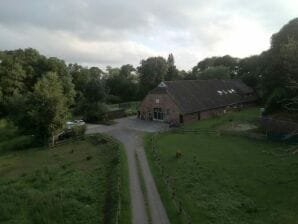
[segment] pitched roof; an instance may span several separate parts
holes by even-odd
[[[252,102],[258,99],[252,88],[249,87],[239,80],[180,80],[178,81],[166,81],[162,83],[157,87],[149,93],[155,94],[168,93],[175,102],[181,111],[184,114],[217,108],[240,103]]]

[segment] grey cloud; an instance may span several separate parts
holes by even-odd
[[[235,52],[232,45],[222,47],[226,42],[230,44],[233,40],[226,40],[233,38],[233,34],[238,35],[237,30],[241,26],[234,21],[239,19],[239,23],[244,22],[251,26],[243,30],[247,35],[254,34],[256,28],[260,34],[260,42],[264,42],[264,38],[270,39],[271,34],[276,31],[284,24],[293,17],[298,9],[298,4],[293,0],[242,0],[214,0],[210,1],[196,0],[126,0],[37,0],[1,0],[0,5],[0,49],[10,49],[22,47],[33,47],[48,55],[61,57],[70,62],[77,62],[86,64],[113,65],[120,65],[125,63],[138,64],[140,59],[157,54],[164,56],[171,52],[176,53],[177,63],[181,68],[190,68],[196,61],[213,54],[227,54]],[[255,49],[256,54],[262,49]]]

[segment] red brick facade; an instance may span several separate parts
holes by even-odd
[[[177,121],[178,123],[180,113],[179,109],[175,103],[172,99],[168,94],[148,94],[142,102],[139,108],[140,114],[145,120],[149,119],[151,113],[151,115],[154,120],[154,108],[161,108],[162,114],[163,112],[163,119],[165,122],[169,122],[173,120]]]
[[[163,115],[163,122],[169,122],[174,121],[178,123],[190,123],[199,120],[204,119],[225,113],[226,111],[233,110],[246,105],[248,106],[249,104],[229,106],[213,109],[186,114],[182,114],[173,99],[166,93],[159,94],[155,94],[151,93],[152,94],[148,94],[142,102],[139,108],[140,115],[143,119],[148,120],[151,118],[154,120],[158,119],[154,119],[154,108],[160,108]]]

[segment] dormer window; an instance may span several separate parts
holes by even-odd
[[[166,84],[164,82],[162,82],[157,86],[162,88],[166,87]]]

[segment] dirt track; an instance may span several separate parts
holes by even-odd
[[[126,153],[127,154],[129,173],[129,185],[131,197],[132,209],[132,224],[148,224],[148,215],[146,212],[143,193],[138,175],[135,154],[136,152],[140,161],[141,171],[144,179],[151,216],[152,222],[154,224],[168,224],[170,223],[162,203],[153,178],[147,161],[143,146],[142,137],[142,133],[147,132],[153,132],[162,130],[166,128],[166,124],[155,122],[141,121],[132,117],[117,119],[117,124],[112,126],[96,125],[91,124],[87,126],[87,134],[98,133],[107,133],[120,141],[124,144]]]

